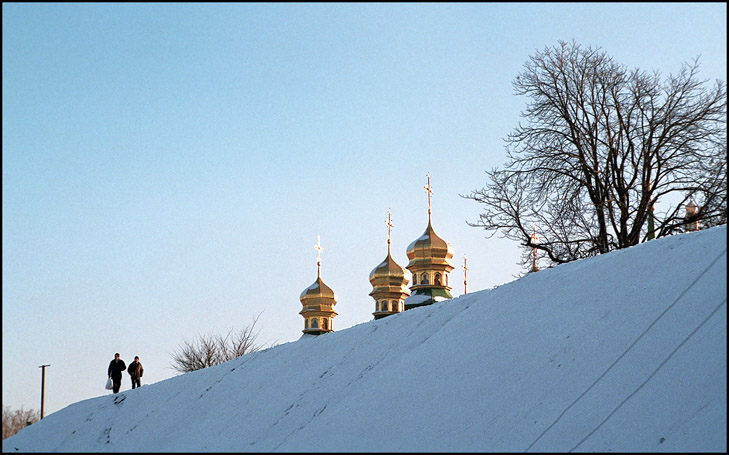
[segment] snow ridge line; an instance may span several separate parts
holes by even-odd
[[[572,452],[591,436],[604,424],[608,421],[617,410],[621,407],[651,380],[653,377],[668,361],[699,329],[715,315],[720,308],[726,304],[727,300],[725,297],[722,302],[682,341],[645,380],[614,409],[608,415],[604,420],[591,431],[568,452]]]
[[[555,420],[523,451],[528,451],[552,428],[557,424],[560,419],[596,385],[603,379],[607,374],[643,337],[670,309],[674,307],[679,300],[706,274],[722,256],[726,255],[726,247],[678,296],[633,342],[596,380],[569,405],[565,408]],[[710,317],[725,303],[726,299],[711,313]],[[585,440],[583,439],[578,446]],[[663,365],[662,363],[658,368]]]

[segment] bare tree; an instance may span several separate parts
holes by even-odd
[[[3,440],[15,434],[28,425],[39,421],[40,417],[40,412],[34,409],[26,410],[22,408],[14,410],[7,406],[3,406],[2,425],[2,438]]]
[[[172,368],[181,373],[194,371],[220,364],[246,354],[260,350],[263,346],[256,342],[259,332],[255,327],[260,316],[259,313],[250,325],[238,330],[230,329],[226,335],[215,334],[199,335],[192,341],[183,341],[176,351],[172,353],[173,360]]]
[[[515,93],[530,98],[522,117],[526,120],[506,138],[507,162],[503,168],[487,171],[488,185],[465,196],[483,204],[484,211],[471,226],[484,228],[489,238],[497,232],[529,249],[538,248],[541,257],[552,265],[632,246],[649,238],[665,236],[685,230],[685,208],[691,200],[700,207],[694,217],[704,226],[724,224],[727,218],[726,83],[717,80],[711,88],[698,78],[699,60],[683,64],[679,73],[662,81],[659,72],[649,74],[638,69],[629,70],[598,49],[584,49],[575,43],[560,42],[531,57],[513,83]],[[531,239],[533,228],[537,231],[538,242]],[[528,255],[523,255],[522,265],[529,264]]]

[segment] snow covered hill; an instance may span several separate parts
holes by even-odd
[[[485,290],[317,337],[306,337],[216,366],[149,385],[72,404],[3,441],[3,451],[448,451],[727,451],[727,286],[726,225],[713,229],[651,241],[631,248],[541,271],[491,290]],[[365,295],[361,304],[373,305]]]

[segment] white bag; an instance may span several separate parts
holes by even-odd
[[[113,390],[113,385],[111,377],[109,377],[106,384],[105,389],[109,390]]]

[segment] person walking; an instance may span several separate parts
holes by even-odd
[[[143,366],[139,361],[139,357],[135,356],[134,360],[129,366],[127,370],[131,377],[132,385],[132,389],[137,387],[141,387],[141,380],[140,380],[143,375]]]
[[[108,376],[112,378],[113,384],[113,393],[118,393],[121,386],[122,374],[126,369],[126,365],[124,361],[120,358],[120,354],[116,352],[114,360],[111,361],[108,368]]]

